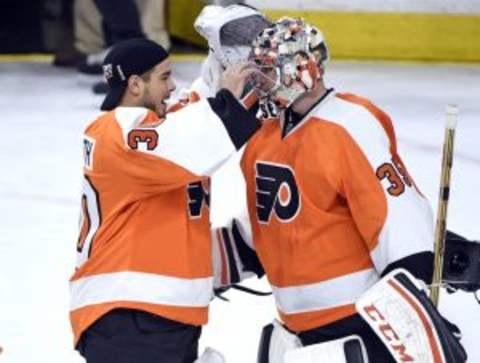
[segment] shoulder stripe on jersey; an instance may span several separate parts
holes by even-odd
[[[183,96],[178,100],[174,103],[168,106],[167,112],[175,112],[185,107],[190,104],[200,101],[200,97],[198,93],[194,91],[187,93],[187,95]]]
[[[189,97],[189,102],[192,103],[200,101],[200,96],[197,92],[193,91],[188,95]]]
[[[362,106],[368,110],[380,123],[385,131],[389,139],[390,143],[390,151],[392,155],[398,162],[403,169],[408,175],[418,193],[423,196],[422,193],[413,179],[409,174],[402,160],[398,154],[396,137],[393,125],[391,120],[389,116],[383,111],[367,99],[358,96],[353,94],[347,93],[339,93],[335,96],[345,101],[353,103]]]
[[[140,125],[142,121],[146,118],[149,112],[148,109],[141,107],[119,107],[114,110],[115,118],[116,122],[120,125],[123,130],[129,130],[134,128]]]
[[[128,142],[130,133],[132,132],[141,134],[143,131],[143,137],[134,134],[133,140],[138,140],[139,147],[135,151],[158,157],[176,164],[195,176],[206,176],[210,175],[231,156],[237,151],[236,146],[233,142],[230,135],[223,122],[211,107],[208,100],[193,103],[176,112],[168,113],[163,121],[154,127],[145,127],[140,125],[150,111],[140,108],[120,107],[116,109],[116,123],[119,127],[127,152],[131,149]],[[155,147],[149,146],[150,136],[145,136],[144,130],[151,130],[152,136],[155,131],[158,140]],[[240,122],[237,127],[243,129],[244,125]],[[242,110],[247,113],[239,103],[235,101]],[[140,128],[140,132],[135,131]]]
[[[164,120],[159,118],[158,115],[153,112],[148,112],[144,119],[143,120],[139,125],[139,127],[155,127],[162,123]]]
[[[397,148],[396,137],[392,122],[389,116],[384,112],[368,100],[353,94],[347,93],[339,93],[335,96],[345,101],[353,103],[362,106],[368,110],[381,124],[385,131],[388,136],[390,143],[390,150],[393,154],[397,154]]]

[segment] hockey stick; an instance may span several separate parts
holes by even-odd
[[[458,111],[458,107],[454,105],[448,105],[446,109],[446,121],[441,172],[440,186],[436,225],[434,241],[434,271],[430,293],[430,297],[435,307],[438,307],[439,298],[439,294],[443,270],[443,264],[445,245],[446,221],[450,187],[450,177],[453,159],[453,155],[455,132],[457,121]]]

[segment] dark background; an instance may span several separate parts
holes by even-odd
[[[52,52],[56,50],[72,36],[71,27],[72,22],[71,9],[73,0],[0,0],[0,53],[21,53],[44,52]]]

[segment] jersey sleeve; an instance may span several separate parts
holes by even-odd
[[[408,261],[417,256],[428,256],[433,248],[433,216],[428,202],[418,190],[397,153],[395,136],[391,122],[387,115],[365,100],[353,99],[359,103],[360,110],[350,121],[344,120],[335,138],[338,158],[337,163],[340,170],[340,181],[338,185],[340,193],[346,200],[356,225],[366,244],[377,271],[381,274],[395,264],[402,266],[401,261]],[[410,271],[420,278],[428,279],[429,271]],[[407,264],[402,267],[423,268],[414,264]]]
[[[201,177],[209,176],[244,144],[260,125],[228,91],[222,91],[214,98],[199,101],[167,116],[158,126],[147,123],[144,127],[142,122],[147,116],[147,110],[142,108],[117,108],[116,113],[116,119],[120,127],[124,152],[122,156],[127,164],[116,168],[127,177],[131,177],[133,182],[156,183],[160,180],[165,180],[166,184],[182,184]]]

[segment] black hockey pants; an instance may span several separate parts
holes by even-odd
[[[103,316],[83,333],[76,348],[88,363],[192,363],[197,358],[198,342],[201,332],[201,327],[197,327],[180,323],[138,310],[124,309],[115,309]]]
[[[303,345],[306,346],[346,337],[350,335],[355,334],[361,337],[365,345],[370,363],[395,363],[394,359],[389,352],[387,348],[368,325],[358,314],[354,315],[332,323],[321,327],[299,333],[298,335]]]

